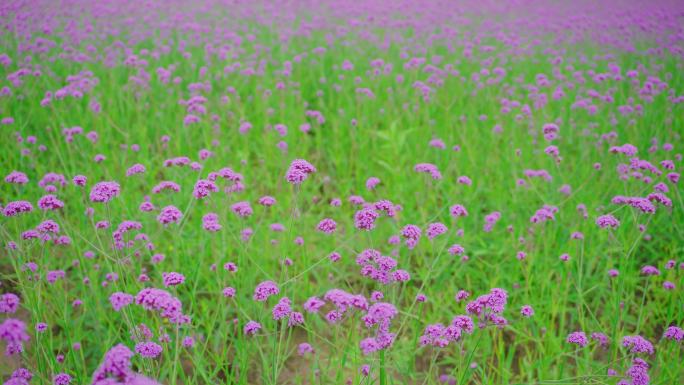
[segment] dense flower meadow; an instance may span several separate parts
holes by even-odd
[[[684,5],[683,1],[401,0],[5,0],[0,2],[0,314],[0,380],[6,385],[375,384],[684,384],[684,219],[681,176],[684,127]]]

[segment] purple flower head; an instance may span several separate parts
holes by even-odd
[[[635,354],[642,353],[653,354],[654,350],[653,345],[648,340],[638,335],[633,336],[625,336],[622,341],[622,345],[627,348],[630,352]]]
[[[434,164],[426,163],[419,163],[414,166],[414,171],[421,173],[425,173],[430,174],[433,179],[437,180],[442,179],[442,175],[439,170]]]
[[[591,339],[595,341],[601,346],[605,348],[607,348],[609,344],[609,342],[608,338],[605,334],[597,332],[593,332],[590,336]]]
[[[326,234],[331,234],[335,232],[337,227],[337,223],[333,220],[329,218],[325,218],[319,222],[316,228],[317,230]]]
[[[72,378],[71,376],[65,373],[59,373],[53,377],[53,384],[56,385],[67,385],[71,384]]]
[[[300,356],[305,356],[306,354],[310,354],[314,352],[314,350],[312,346],[310,344],[306,343],[302,343],[298,345],[298,349],[297,349],[299,357]]]
[[[428,225],[426,232],[428,239],[432,240],[438,236],[443,234],[447,232],[447,228],[444,224],[440,223],[432,223]]]
[[[135,348],[135,352],[144,358],[155,358],[159,356],[162,352],[162,346],[154,342],[148,341],[150,342],[143,342],[136,344]]]
[[[154,288],[144,288],[135,296],[135,303],[150,311],[158,312],[161,317],[169,320],[170,322],[179,324],[186,323],[188,321],[187,317],[182,314],[182,303],[176,298],[169,293],[163,290]]]
[[[158,221],[165,226],[172,223],[179,223],[183,215],[181,211],[174,206],[170,205],[163,208],[157,218]]]
[[[315,167],[305,160],[301,159],[296,159],[292,161],[292,162],[287,172],[285,177],[287,181],[295,185],[301,184],[305,180],[307,179],[309,175],[317,171]]]
[[[12,314],[16,312],[20,304],[20,300],[18,296],[12,293],[5,293],[0,296],[0,313]]]
[[[115,311],[119,311],[123,308],[131,304],[134,300],[134,296],[126,293],[121,292],[117,292],[112,294],[109,298],[111,304]]]
[[[22,172],[14,170],[14,171],[10,172],[4,179],[6,183],[15,184],[21,185],[26,184],[30,181],[29,180],[26,174]]]
[[[584,347],[588,344],[588,340],[584,332],[578,331],[569,334],[566,339],[567,342],[573,344],[577,345],[580,347]]]
[[[325,304],[325,302],[316,297],[311,297],[305,302],[303,306],[306,311],[310,313],[317,313]]]
[[[253,214],[253,210],[250,205],[248,201],[241,201],[243,202],[238,202],[234,204],[231,206],[231,210],[236,214],[241,217],[248,217],[252,215]]]
[[[528,318],[534,315],[534,311],[532,307],[529,305],[523,305],[521,309],[521,315]]]
[[[133,175],[145,173],[146,169],[144,165],[140,164],[134,164],[134,165],[127,169],[126,174],[127,178]]]
[[[252,336],[256,334],[263,327],[258,322],[254,321],[249,321],[244,327],[243,331],[245,335]]]
[[[176,286],[181,284],[185,281],[185,277],[181,274],[176,272],[169,272],[167,273],[162,273],[164,286],[167,287],[172,286]]]
[[[60,209],[64,207],[64,202],[60,200],[54,195],[49,194],[42,197],[38,200],[37,204],[39,208],[45,211],[52,210],[56,210]]]
[[[684,329],[681,328],[676,326],[671,326],[666,329],[666,330],[663,335],[663,338],[675,341],[680,342],[684,340]]]
[[[280,291],[276,283],[272,281],[263,281],[256,286],[253,297],[255,301],[263,302],[267,300],[271,296],[279,294]]]
[[[5,341],[7,345],[6,348],[6,355],[12,355],[20,353],[23,351],[23,343],[29,341],[30,338],[26,331],[26,324],[20,320],[12,318],[7,318],[0,325],[0,339]]]
[[[2,210],[3,215],[7,217],[12,217],[20,214],[29,212],[33,211],[33,206],[30,202],[26,201],[14,201],[8,203]]]
[[[620,224],[619,220],[617,220],[614,216],[610,214],[606,214],[606,215],[599,216],[596,220],[596,224],[601,228],[609,228],[616,229]]]
[[[282,297],[279,301],[274,307],[272,311],[273,319],[277,321],[282,319],[288,317],[292,311],[291,306],[291,300],[287,297]]]
[[[193,196],[197,199],[202,199],[210,195],[210,193],[216,192],[220,191],[216,185],[213,181],[201,179],[196,182],[193,192]]]
[[[120,194],[120,187],[118,183],[111,181],[107,181],[96,183],[91,190],[89,197],[92,202],[103,203],[107,203]]]
[[[369,231],[375,228],[375,221],[379,218],[379,213],[375,209],[369,208],[365,208],[356,212],[354,216],[355,227],[360,230]]]
[[[375,189],[381,182],[381,180],[379,178],[375,177],[370,177],[366,182],[366,188],[369,190],[375,190]]]

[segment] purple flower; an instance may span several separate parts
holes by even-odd
[[[371,208],[365,208],[356,212],[354,216],[355,227],[360,230],[368,231],[372,230],[375,226],[375,221],[379,218],[379,213],[375,210]]]
[[[156,343],[151,341],[149,342],[143,342],[136,344],[135,348],[135,352],[141,356],[145,358],[155,358],[159,356],[162,352],[162,347]]]
[[[638,335],[633,336],[625,336],[622,341],[622,345],[630,350],[631,353],[642,353],[653,354],[654,350],[653,346],[648,340]]]
[[[315,167],[305,160],[301,159],[296,159],[292,161],[292,162],[287,172],[285,177],[287,181],[295,185],[298,185],[308,178],[309,175],[317,171]]]
[[[179,223],[183,215],[181,211],[174,206],[170,205],[163,208],[160,213],[157,217],[157,219],[161,224],[166,225],[173,223]]]
[[[232,205],[231,208],[232,211],[239,216],[244,218],[245,217],[251,216],[253,214],[253,210],[250,205],[249,202],[243,201],[242,202],[238,202]]]
[[[381,182],[381,180],[379,178],[375,177],[370,177],[366,182],[366,188],[369,190],[374,190]]]
[[[585,347],[588,343],[587,337],[586,336],[584,332],[578,331],[569,334],[566,339],[567,343],[575,344],[581,347]]]
[[[319,222],[316,228],[317,230],[326,234],[330,234],[334,233],[337,227],[337,223],[333,220],[329,218],[325,218]]]
[[[31,203],[27,201],[14,201],[8,203],[3,209],[3,215],[7,217],[12,217],[17,215],[21,213],[30,212],[34,209]]]
[[[280,291],[278,287],[275,282],[271,281],[263,281],[256,286],[253,297],[255,301],[263,302],[267,300],[270,296],[279,294]]]
[[[523,305],[521,309],[521,315],[528,318],[534,315],[534,311],[532,307],[529,305]]]
[[[306,343],[302,343],[298,345],[298,349],[297,349],[299,357],[300,356],[304,356],[307,354],[313,353],[314,351],[313,347],[310,344]]]
[[[255,321],[250,321],[245,325],[243,330],[245,335],[252,336],[256,334],[262,328],[261,324]]]
[[[673,340],[679,342],[681,342],[684,338],[684,329],[681,328],[676,326],[671,326],[666,329],[666,330],[663,335],[663,338]]]
[[[135,300],[133,295],[121,292],[115,292],[108,298],[111,304],[115,311],[120,311],[124,307],[130,305]]]
[[[608,338],[605,334],[596,332],[595,332],[590,335],[592,340],[596,341],[599,345],[605,348],[607,348],[609,343]]]
[[[120,194],[120,188],[119,184],[113,181],[98,182],[91,190],[89,197],[92,202],[107,203]]]
[[[163,280],[164,286],[168,287],[171,286],[176,286],[181,284],[185,281],[185,277],[181,274],[176,272],[170,272],[166,273],[162,273]]]
[[[193,196],[197,199],[202,199],[208,196],[213,192],[218,192],[219,190],[215,183],[213,181],[201,179],[196,182],[193,192]]]
[[[440,223],[432,223],[428,225],[426,232],[428,239],[432,240],[436,237],[447,232],[447,228],[444,224]]]
[[[272,311],[273,319],[277,321],[282,319],[288,317],[292,311],[291,308],[291,300],[287,297],[282,297],[279,301],[274,307]]]
[[[30,181],[29,180],[26,174],[22,172],[14,170],[7,175],[4,180],[8,183],[21,185],[26,184]]]
[[[38,200],[37,204],[39,208],[46,211],[49,210],[55,210],[60,209],[64,207],[64,202],[60,201],[55,195],[49,194],[42,197]]]
[[[141,164],[134,164],[134,165],[127,169],[126,174],[127,178],[133,175],[144,173],[146,170],[145,166]]]
[[[433,179],[437,180],[442,179],[442,175],[439,170],[434,164],[426,163],[419,163],[414,166],[414,171],[421,173],[425,173],[430,174]]]
[[[316,297],[311,297],[305,302],[303,306],[306,311],[310,313],[317,313],[321,307],[325,306],[325,302]]]
[[[466,209],[463,205],[457,204],[450,207],[450,214],[454,217],[463,217],[468,216],[468,213]]]
[[[182,314],[182,303],[176,298],[169,293],[163,290],[154,288],[144,288],[135,296],[135,303],[143,307],[144,309],[158,312],[162,318],[167,318],[170,322],[179,324],[188,322],[189,320],[186,316]]]
[[[7,318],[0,326],[0,338],[6,342],[6,355],[12,355],[20,353],[23,351],[23,342],[29,341],[30,337],[26,332],[26,326],[24,322],[17,319]]]
[[[59,373],[53,377],[53,384],[56,385],[67,385],[71,384],[72,377],[69,375],[65,373]]]
[[[659,270],[655,267],[654,266],[646,265],[641,269],[641,273],[644,275],[649,275],[647,276],[655,275],[659,275],[661,274]]]
[[[5,293],[0,296],[0,313],[12,314],[16,312],[20,303],[20,300],[18,296],[12,293]]]
[[[606,214],[606,215],[599,216],[596,220],[596,224],[601,228],[607,228],[609,227],[613,229],[619,227],[620,223],[614,216],[610,214]]]

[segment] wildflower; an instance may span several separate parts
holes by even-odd
[[[146,170],[145,166],[141,164],[134,164],[134,165],[127,169],[126,174],[127,178],[128,177],[138,174],[143,174]]]
[[[305,302],[303,306],[306,311],[310,313],[317,313],[321,307],[325,306],[325,302],[316,297],[311,297]]]
[[[335,221],[329,218],[325,218],[319,222],[317,226],[317,230],[322,232],[326,234],[330,234],[334,233],[337,227],[337,225]]]
[[[301,159],[296,159],[292,161],[292,162],[285,176],[287,181],[295,185],[301,184],[305,180],[307,179],[310,174],[316,172],[316,168],[305,160]]]
[[[306,354],[310,354],[314,352],[314,350],[312,346],[310,344],[306,343],[302,343],[298,345],[298,349],[297,349],[299,357],[300,356],[305,356]]]
[[[292,311],[291,308],[291,302],[289,298],[283,296],[279,301],[274,307],[272,311],[273,319],[277,321],[278,320],[288,317]]]
[[[181,284],[185,281],[185,277],[181,274],[176,272],[170,272],[166,273],[162,273],[164,286],[168,287],[171,286],[176,286]]]
[[[663,338],[680,342],[684,339],[684,329],[681,328],[676,326],[671,326],[666,329],[666,330],[663,335]]]
[[[120,187],[118,183],[111,181],[97,183],[91,190],[89,197],[92,202],[107,203],[120,194]]]
[[[588,343],[587,337],[586,336],[584,332],[578,331],[569,334],[566,339],[567,342],[573,344],[577,345],[580,347],[585,347]]]
[[[373,209],[365,208],[358,211],[354,214],[355,227],[360,230],[368,231],[372,230],[375,226],[375,222],[379,216],[378,212]]]
[[[532,307],[529,305],[523,305],[521,309],[521,315],[528,318],[534,315],[534,311]]]
[[[426,232],[428,239],[432,240],[438,236],[447,232],[447,228],[444,224],[440,223],[432,223],[428,225]]]
[[[25,173],[18,171],[14,170],[7,175],[4,180],[8,183],[21,185],[26,184],[30,181],[29,180]]]
[[[369,190],[374,190],[381,182],[381,180],[379,178],[375,177],[370,177],[366,182],[366,188]]]
[[[468,213],[466,209],[463,205],[457,204],[450,207],[450,212],[453,217],[463,217],[468,216]]]
[[[252,215],[253,211],[249,203],[249,202],[244,201],[242,202],[238,202],[234,204],[231,206],[231,210],[236,214],[241,217],[247,217]]]
[[[608,338],[605,334],[596,332],[595,332],[590,335],[591,339],[595,341],[601,346],[605,348],[607,348],[609,343]]]
[[[596,224],[601,228],[607,228],[609,227],[613,229],[619,227],[620,223],[614,216],[610,214],[606,214],[606,215],[599,216],[596,220]]]
[[[159,356],[162,352],[162,347],[156,343],[150,341],[148,342],[143,342],[136,344],[135,348],[135,352],[141,356],[145,358],[155,358]]]
[[[5,293],[0,296],[0,313],[12,314],[16,312],[20,304],[20,300],[18,296],[12,293]]]
[[[263,327],[258,322],[254,321],[249,321],[244,327],[244,334],[247,335],[252,336],[256,334]]]
[[[263,302],[267,300],[270,296],[279,294],[280,291],[278,287],[275,282],[271,281],[263,281],[256,286],[253,297],[255,301]]]
[[[11,217],[15,216],[19,214],[33,211],[33,207],[31,203],[26,201],[14,201],[8,203],[2,210],[3,215],[7,217]]]
[[[161,224],[166,225],[173,223],[179,223],[183,215],[181,211],[174,206],[170,205],[163,208],[160,213],[157,217],[157,219]]]
[[[220,191],[216,185],[213,181],[201,179],[196,182],[193,192],[193,196],[197,199],[201,199],[207,197],[210,193]]]
[[[126,293],[121,292],[117,292],[112,294],[109,298],[111,304],[115,311],[120,311],[124,307],[130,305],[134,300],[134,296]]]
[[[37,204],[39,208],[46,211],[49,210],[55,210],[60,209],[64,207],[64,202],[60,201],[55,195],[49,194],[42,197],[38,200]]]
[[[0,325],[0,339],[4,340],[7,344],[6,349],[6,355],[12,355],[20,353],[23,351],[23,343],[30,340],[30,338],[26,332],[26,327],[25,323],[17,319],[7,318]]]
[[[59,373],[53,377],[53,384],[56,385],[67,385],[71,384],[72,378],[71,376],[65,373]]]
[[[630,350],[631,353],[642,353],[653,354],[654,350],[653,346],[648,340],[638,335],[633,336],[625,336],[622,341],[622,345]]]

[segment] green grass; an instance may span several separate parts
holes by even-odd
[[[684,237],[681,188],[668,182],[674,208],[661,207],[652,215],[609,203],[614,195],[645,196],[666,176],[654,176],[651,185],[635,179],[620,180],[616,168],[629,157],[608,153],[608,147],[630,142],[639,148],[638,157],[656,164],[681,152],[682,107],[669,101],[667,91],[656,95],[651,103],[638,101],[638,89],[625,80],[594,83],[585,71],[608,72],[608,62],[617,63],[625,72],[642,64],[680,93],[684,84],[681,57],[628,53],[590,42],[567,46],[561,72],[571,80],[573,71],[584,71],[586,80],[557,101],[550,97],[556,85],[546,41],[528,55],[512,56],[496,38],[485,35],[478,44],[494,46],[494,53],[477,51],[469,58],[438,40],[416,56],[443,58],[440,68],[450,62],[462,75],[445,77],[426,103],[412,85],[431,74],[403,68],[402,43],[394,41],[385,51],[353,32],[350,45],[335,44],[320,56],[310,52],[326,43],[326,29],[315,29],[309,37],[293,37],[289,44],[278,44],[278,28],[232,20],[256,35],[254,41],[245,40],[238,60],[205,59],[204,44],[188,44],[189,59],[173,48],[156,59],[142,54],[141,49],[156,50],[163,41],[151,36],[126,45],[150,65],[138,69],[122,65],[123,55],[112,68],[101,61],[80,63],[54,58],[59,49],[31,56],[44,75],[25,77],[10,97],[0,97],[0,117],[14,117],[14,123],[2,126],[0,162],[4,175],[15,169],[26,173],[31,182],[23,187],[2,182],[0,194],[2,206],[17,199],[35,202],[46,193],[36,183],[48,172],[89,177],[85,190],[70,184],[58,190],[64,209],[0,219],[2,242],[17,241],[17,251],[1,250],[2,291],[19,294],[22,309],[13,317],[25,320],[31,339],[20,356],[0,361],[0,372],[7,377],[19,364],[35,372],[34,383],[50,383],[53,374],[65,372],[86,385],[108,349],[121,342],[132,348],[131,332],[142,322],[158,337],[169,334],[162,356],[153,360],[133,357],[134,369],[165,384],[436,384],[443,373],[463,384],[543,384],[616,383],[622,377],[606,377],[608,367],[624,373],[633,358],[621,345],[622,336],[640,334],[655,344],[655,354],[646,357],[652,384],[676,384],[683,380],[681,343],[660,339],[668,325],[684,326],[682,269],[664,269],[667,260],[681,261]],[[306,299],[336,288],[368,297],[376,289],[400,311],[389,330],[398,334],[392,348],[364,357],[358,343],[370,335],[356,310],[335,326],[319,315],[305,313],[305,325],[291,328],[270,318],[275,297],[265,304],[251,300],[255,284],[270,278],[299,312]],[[470,300],[497,287],[509,291],[505,328],[486,327],[443,349],[418,346],[426,324],[447,323],[466,309],[453,299],[460,288],[471,292]],[[179,328],[134,304],[114,313],[107,298],[117,290],[135,295],[144,287],[162,287],[161,272],[183,272],[187,282],[168,290],[179,298],[192,322]],[[411,273],[411,281],[384,286],[360,275],[355,256],[367,247],[397,254],[398,267]],[[191,197],[196,180],[226,166],[244,175],[245,191],[232,194],[217,193],[200,202]],[[403,207],[395,218],[381,217],[371,233],[354,229],[351,194],[372,202],[385,198]],[[542,73],[549,77],[548,104],[516,120],[521,108],[502,114],[502,97],[533,106],[524,88]],[[154,248],[110,249],[111,232],[123,219],[140,221]],[[46,91],[65,87],[67,76],[90,70],[99,83],[81,99],[67,98],[40,106]],[[413,250],[386,243],[408,223],[424,228],[432,222],[443,222],[450,231],[431,242],[424,236]],[[73,242],[67,246],[20,240],[18,236],[46,219],[56,220]],[[206,113],[197,124],[184,126],[185,109],[178,101],[189,98],[188,84],[208,81]],[[147,194],[158,209],[172,204],[185,213],[181,224],[163,228],[154,214],[137,209]],[[501,82],[478,89],[470,78],[488,57],[508,72]],[[120,182],[122,194],[107,205],[88,202],[90,187],[103,179]],[[308,159],[318,170],[297,189],[286,182],[284,174],[294,158]],[[579,350],[564,341],[575,330],[606,333],[611,342],[606,350],[593,343]],[[543,153],[542,125],[558,120],[561,163]],[[203,147],[214,152],[199,171],[162,165],[165,159],[183,155],[195,160]],[[0,45],[14,63],[0,70],[3,79],[16,70],[26,53],[17,51],[19,40],[4,32]],[[599,108],[595,114],[570,106],[590,89],[613,95],[614,103],[593,101]],[[223,69],[235,61],[248,68],[252,53],[269,61],[262,76],[245,76]],[[555,221],[533,225],[528,219],[545,204],[559,207]],[[529,179],[527,188],[515,186],[525,169],[547,169],[554,180]],[[61,129],[75,126],[100,134],[94,145],[80,134],[67,144]],[[622,223],[615,231],[599,230],[594,218],[611,211]],[[219,214],[222,231],[210,234],[202,229],[202,216],[210,211]],[[434,163],[444,176],[440,181],[412,171],[416,163]],[[643,115],[621,116],[616,110],[633,98],[644,105]],[[181,82],[162,85],[154,70],[172,65]],[[338,231],[330,237],[315,231],[316,224],[326,216],[338,222]],[[230,211],[231,204],[249,200],[255,215],[242,220]],[[164,179],[180,184],[180,193],[151,194],[152,187]],[[193,35],[175,27],[163,43],[175,48]],[[367,76],[376,57],[395,66],[390,74]],[[283,62],[309,51],[287,79],[278,73]],[[652,138],[674,144],[674,152],[647,152]],[[491,232],[483,232],[484,216],[498,210],[503,216]],[[88,40],[101,52],[128,35]],[[241,332],[248,319],[260,322],[264,328],[253,338]],[[449,214],[450,205],[465,204],[470,216],[455,220]],[[44,279],[48,270],[66,270],[66,278],[51,285]],[[147,87],[138,87],[129,80],[141,70],[151,76]],[[446,253],[453,243],[465,246],[467,262]],[[126,178],[126,169],[137,162],[146,165],[147,173]],[[295,353],[298,343],[309,342],[316,352],[303,358]],[[657,266],[663,274],[649,278],[639,273],[644,264]],[[277,205],[267,209],[255,203],[264,194],[277,198]],[[326,122],[319,125],[305,115],[307,110],[322,111]],[[38,264],[37,279],[21,268],[27,261]],[[371,175],[383,180],[374,192],[364,187]],[[287,124],[289,133],[283,138],[267,125]],[[530,319],[520,316],[520,307],[529,303],[536,313]],[[611,145],[598,139],[612,130],[619,136]],[[238,289],[234,300],[221,296],[226,285]],[[237,131],[242,119],[254,126],[245,136]],[[95,230],[95,221],[110,220],[113,229]],[[240,240],[240,232],[249,226],[255,232],[249,241]],[[575,60],[612,52],[611,60]],[[240,268],[234,275],[221,268],[231,260]],[[161,264],[150,264],[150,257],[158,252],[167,256]],[[179,346],[186,335],[197,339],[193,348]],[[428,146],[432,138],[444,140],[447,150]],[[373,89],[373,100],[355,92],[359,87]],[[462,174],[474,180],[470,187],[455,182]],[[50,325],[44,334],[33,331],[39,321]],[[102,104],[102,112],[94,113],[88,106],[93,100]],[[102,285],[109,272],[118,273],[119,280]],[[347,59],[355,63],[352,72],[338,68]],[[327,260],[333,250],[343,255],[337,264]],[[564,183],[573,187],[570,196],[557,192]],[[575,208],[585,203],[589,214],[585,220]],[[217,12],[206,25],[217,25],[224,13]],[[271,223],[283,223],[285,232],[271,232]],[[309,135],[299,131],[300,123],[312,123]],[[145,284],[136,280],[143,271],[152,279]],[[584,233],[584,240],[569,239],[575,230]],[[332,198],[342,198],[341,208],[328,205]],[[364,364],[370,365],[370,377],[359,375]],[[414,303],[418,293],[427,295],[427,303]],[[258,44],[273,48],[269,54],[259,53]],[[663,290],[663,281],[674,282],[675,290]],[[139,153],[118,146],[139,144]],[[92,160],[97,153],[107,157],[100,165]],[[96,208],[92,219],[83,214],[88,207]],[[617,279],[607,276],[611,268],[620,270]],[[528,253],[524,262],[515,258],[517,251]],[[161,135],[170,135],[168,146],[161,145]],[[302,247],[293,243],[297,235],[305,238]],[[571,255],[568,263],[558,260],[563,252]],[[277,149],[279,141],[287,142],[287,152]],[[85,251],[94,251],[97,258],[85,259]],[[498,123],[504,128],[498,135],[491,129]],[[48,38],[65,43],[62,33]],[[209,70],[203,79],[198,72],[203,65]],[[36,145],[25,142],[31,134],[37,138]],[[70,304],[78,298],[84,303],[76,309]]]

